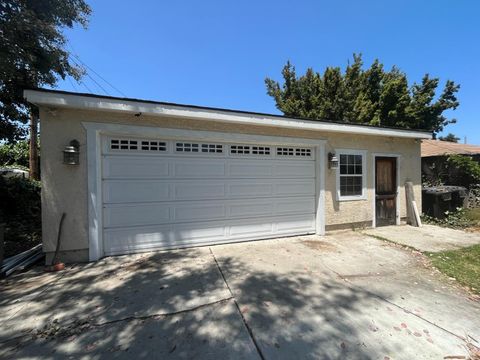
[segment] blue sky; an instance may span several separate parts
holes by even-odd
[[[388,68],[395,64],[407,73],[410,81],[419,81],[425,72],[441,79],[441,85],[449,78],[462,85],[459,95],[460,107],[449,115],[458,119],[458,124],[448,126],[445,132],[452,132],[463,139],[466,135],[469,143],[480,144],[480,21],[480,2],[463,0],[397,1],[378,0],[292,1],[275,0],[211,1],[147,1],[105,0],[99,1],[87,0],[94,11],[87,32],[80,28],[66,31],[73,51],[86,64],[129,97],[273,113],[279,113],[272,99],[266,94],[264,80],[266,76],[281,80],[280,72],[287,59],[291,60],[301,74],[308,66],[322,72],[326,66],[345,66],[353,52],[362,53],[368,66],[374,58],[379,58]],[[59,82],[59,89],[85,92],[104,93],[88,76],[84,81],[86,86],[68,80]],[[90,75],[113,96],[122,96],[106,84],[90,71]]]

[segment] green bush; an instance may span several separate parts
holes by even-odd
[[[0,176],[0,222],[5,223],[5,258],[28,249],[41,242],[41,213],[40,182],[30,180],[19,177],[13,177],[7,178]]]
[[[480,164],[471,157],[463,155],[458,155],[450,155],[447,159],[447,164],[449,167],[449,182],[456,185],[460,185],[469,188],[473,185],[480,183]]]
[[[28,140],[23,140],[13,144],[4,144],[0,145],[0,166],[18,166],[28,168],[29,164],[29,144]]]
[[[422,220],[424,223],[436,225],[444,227],[454,228],[459,229],[464,229],[468,227],[474,226],[478,224],[478,220],[474,217],[475,215],[472,210],[467,210],[463,208],[457,208],[456,211],[445,211],[445,218],[439,219],[423,214],[422,216]]]

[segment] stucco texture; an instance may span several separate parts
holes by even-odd
[[[367,198],[363,200],[337,202],[336,197],[336,172],[326,168],[325,205],[326,226],[364,222],[371,223],[373,216],[373,153],[400,154],[400,192],[399,197],[401,218],[406,216],[406,207],[404,185],[406,181],[412,181],[418,206],[421,210],[421,179],[420,142],[416,140],[387,137],[354,135],[278,128],[274,127],[227,124],[209,121],[145,116],[136,117],[132,114],[68,109],[58,109],[40,108],[41,134],[42,213],[44,252],[54,252],[61,213],[66,212],[61,248],[64,251],[76,250],[78,261],[88,260],[88,251],[77,251],[88,249],[88,209],[86,143],[86,131],[81,122],[113,123],[132,125],[197,130],[202,130],[262,135],[295,137],[327,140],[326,153],[333,151],[337,148],[367,150]],[[62,150],[73,139],[80,141],[80,165],[75,166],[64,165]],[[326,166],[327,159],[321,159]]]

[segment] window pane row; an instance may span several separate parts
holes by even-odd
[[[362,194],[362,177],[360,176],[341,176],[340,179],[340,195],[343,196],[361,196]]]
[[[348,154],[341,154],[340,157],[340,174],[342,175],[346,175],[355,174],[360,175],[363,173],[362,164],[362,155]]]

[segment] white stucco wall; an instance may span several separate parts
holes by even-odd
[[[413,181],[415,196],[421,210],[421,179],[420,142],[416,140],[387,137],[350,135],[286,129],[262,126],[228,125],[224,123],[142,116],[136,117],[132,115],[106,112],[65,109],[54,109],[40,108],[41,132],[42,213],[44,252],[54,252],[58,225],[62,212],[67,214],[64,224],[62,250],[69,252],[65,255],[68,260],[88,261],[88,222],[86,144],[86,132],[81,122],[99,122],[146,126],[215,131],[276,136],[299,137],[313,139],[327,139],[326,153],[341,148],[367,150],[367,198],[363,200],[338,202],[336,198],[336,175],[334,170],[326,169],[326,205],[325,209],[327,226],[372,221],[373,215],[373,153],[400,153],[400,181],[401,189],[399,197],[401,213],[401,217],[406,216],[404,186],[405,181]],[[73,139],[80,141],[80,166],[63,165],[62,149]]]

